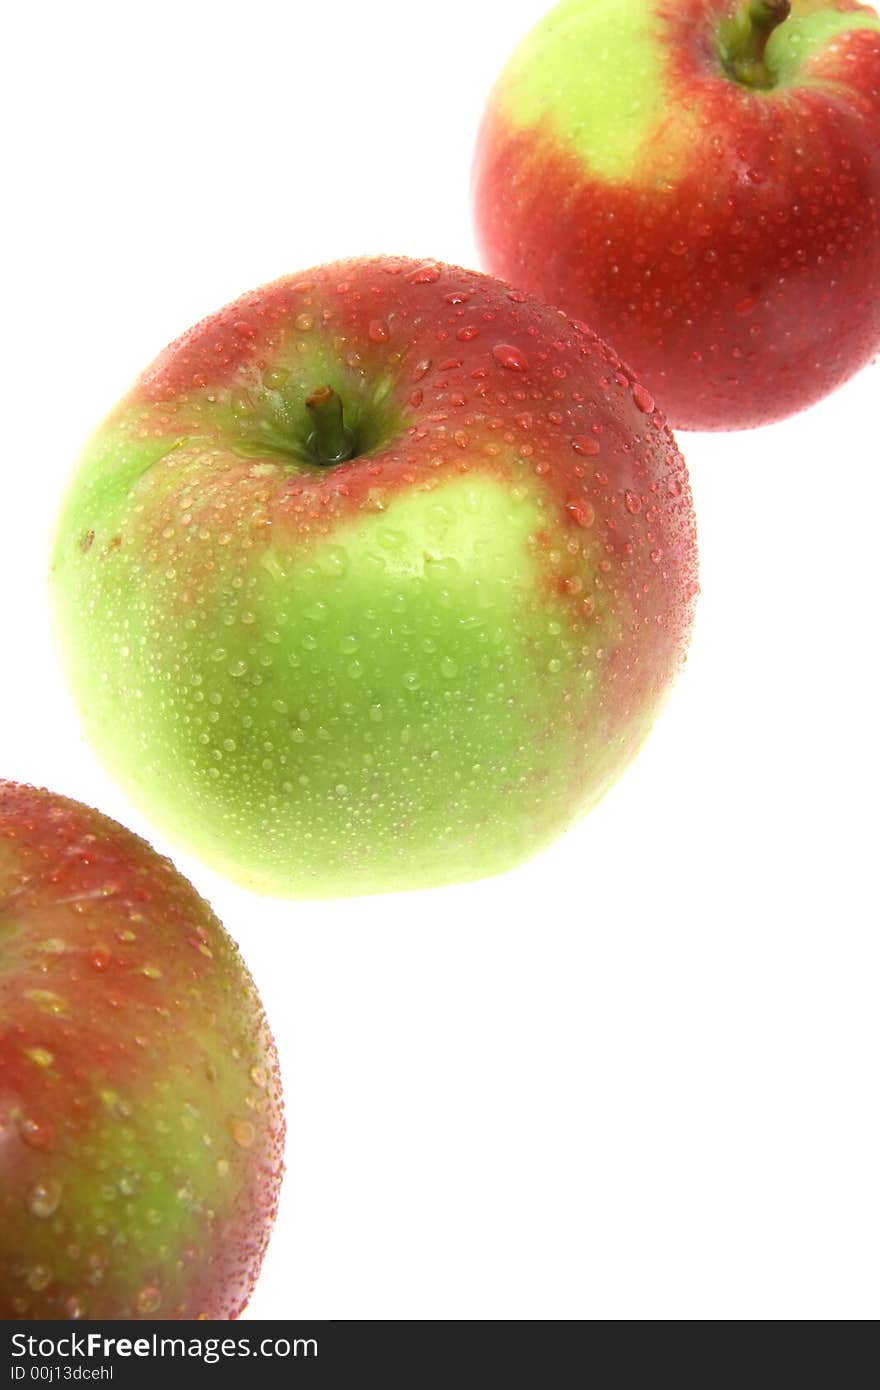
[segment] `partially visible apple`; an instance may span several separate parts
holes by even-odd
[[[880,347],[880,20],[873,10],[849,0],[588,0],[563,0],[527,37],[495,85],[479,136],[474,173],[477,238],[486,267],[586,321],[618,347],[677,428],[730,429],[763,424],[798,411],[831,391],[871,359]]]
[[[62,797],[0,780],[0,1319],[235,1318],[253,1289],[274,1218],[282,1169],[283,1121],[276,1054],[255,988],[232,941],[190,885],[143,841],[93,810]]]
[[[217,867],[254,888],[279,894],[329,896],[434,885],[500,872],[545,845],[597,800],[640,747],[682,658],[696,589],[694,523],[685,466],[648,392],[593,333],[496,280],[436,263],[383,258],[313,268],[247,295],[189,332],[160,356],[89,443],[63,509],[53,565],[53,590],[63,654],[88,732],[136,800],[172,834]]]

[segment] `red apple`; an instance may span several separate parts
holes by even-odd
[[[678,428],[727,429],[763,424],[802,409],[839,386],[880,348],[880,20],[871,8],[844,0],[565,0],[541,22],[513,57],[494,89],[479,137],[475,168],[476,233],[487,268],[588,322],[631,363]]]
[[[291,276],[245,296],[197,326],[160,356],[89,442],[62,512],[52,583],[63,652],[89,733],[131,793],[173,834],[250,887],[283,894],[325,896],[431,886],[503,871],[549,842],[596,801],[640,747],[679,667],[692,616],[696,561],[693,513],[684,463],[650,395],[591,331],[490,277],[428,261],[351,260]]]
[[[283,1130],[277,1058],[257,994],[237,949],[205,903],[172,866],[141,840],[97,812],[58,796],[0,780],[0,1318],[234,1318],[253,1289],[274,1217],[280,1183]]]

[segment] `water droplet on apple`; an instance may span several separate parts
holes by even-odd
[[[522,372],[527,371],[529,366],[528,359],[520,349],[513,345],[505,343],[499,343],[492,348],[493,356],[500,366],[506,369]]]
[[[31,1187],[27,1196],[27,1205],[32,1215],[40,1219],[50,1218],[56,1211],[61,1201],[62,1191],[61,1183],[57,1179],[48,1178]]]
[[[53,1054],[46,1049],[41,1047],[36,1047],[25,1049],[25,1056],[37,1066],[43,1069],[51,1067],[54,1060]]]
[[[599,454],[600,450],[599,442],[593,437],[582,435],[573,436],[572,443],[572,447],[575,452],[584,456],[594,456]]]
[[[319,572],[328,577],[339,577],[347,570],[349,563],[349,557],[345,548],[341,546],[327,546],[322,548],[316,559]]]
[[[587,529],[593,525],[595,518],[595,511],[591,504],[584,498],[571,498],[565,506],[568,513],[579,527]]]
[[[44,1012],[55,1015],[63,1014],[66,1010],[65,1002],[60,996],[50,990],[34,989],[25,992],[25,998],[37,1004]]]
[[[233,1120],[230,1125],[230,1131],[235,1142],[239,1147],[246,1148],[250,1148],[254,1143],[256,1136],[256,1132],[253,1124],[246,1120]]]
[[[162,1299],[161,1290],[155,1286],[147,1286],[140,1291],[137,1298],[137,1307],[139,1312],[147,1315],[156,1312],[160,1306]]]
[[[441,267],[432,261],[421,265],[409,273],[405,278],[409,283],[418,285],[431,284],[439,280],[441,273]]]
[[[36,1120],[30,1117],[21,1117],[18,1122],[18,1131],[23,1142],[31,1148],[40,1151],[44,1151],[52,1147],[54,1140],[54,1133],[52,1127],[47,1123]]]
[[[625,505],[628,511],[633,515],[638,514],[642,508],[642,503],[638,495],[629,490],[625,491]]]
[[[738,316],[743,317],[749,316],[754,310],[758,303],[758,295],[751,294],[740,300],[735,306],[735,311]]]

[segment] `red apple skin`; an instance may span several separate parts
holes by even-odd
[[[31,1319],[235,1318],[252,1291],[275,1216],[282,1168],[283,1122],[277,1057],[257,993],[233,942],[193,887],[146,843],[92,809],[47,792],[0,780],[0,1317]]]
[[[515,131],[493,93],[479,135],[474,174],[477,241],[485,267],[585,321],[616,346],[662,405],[675,429],[714,430],[753,427],[784,418],[826,396],[872,359],[880,347],[880,31],[864,28],[838,35],[803,66],[807,84],[769,93],[750,91],[729,78],[718,65],[713,38],[719,21],[737,8],[727,0],[665,0],[652,6],[661,27],[672,127],[684,111],[693,114],[692,151],[686,166],[661,188],[663,131],[643,154],[659,168],[655,184],[594,178],[583,161],[560,146],[546,123]],[[866,6],[832,0],[827,9],[864,14]]]

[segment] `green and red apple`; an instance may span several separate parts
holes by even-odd
[[[89,442],[64,505],[54,554],[53,591],[63,655],[89,736],[134,799],[172,836],[221,870],[255,889],[282,895],[329,896],[423,887],[499,873],[546,845],[598,800],[641,746],[682,660],[697,586],[694,522],[685,465],[648,391],[592,331],[493,279],[437,263],[378,258],[324,266],[250,293],[196,327],[161,354]]]
[[[880,19],[872,8],[848,0],[566,0],[542,20],[514,55],[493,89],[479,137],[473,176],[477,237],[485,267],[585,321],[614,344],[667,412],[673,427],[727,429],[758,425],[789,415],[832,391],[872,358],[880,347]]]
[[[0,780],[0,1319],[236,1318],[251,1294],[274,1219],[282,1170],[283,1125],[277,1057],[258,996],[237,950],[206,904],[172,866],[138,838],[97,812],[62,797]]]

